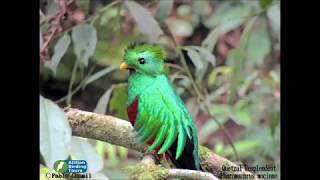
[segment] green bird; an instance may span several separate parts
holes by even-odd
[[[150,150],[154,150],[159,154],[166,154],[176,167],[176,168],[196,170],[202,170],[200,163],[198,151],[198,140],[196,127],[188,110],[181,99],[177,94],[174,89],[165,72],[165,66],[166,52],[160,47],[155,45],[141,44],[135,44],[130,46],[125,50],[124,57],[124,62],[120,65],[120,69],[125,70],[129,70],[127,110],[129,120],[137,134],[140,142],[148,144]]]

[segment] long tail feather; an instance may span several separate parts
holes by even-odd
[[[172,162],[176,167],[177,168],[182,169],[198,170],[203,171],[203,170],[201,166],[194,156],[194,144],[192,139],[186,138],[186,143],[184,147],[184,149],[180,157],[176,160],[175,159],[176,155],[176,151],[178,140],[178,139],[174,142],[172,146],[167,150],[167,154],[169,155],[170,159]],[[201,168],[199,169],[197,169],[197,166]]]

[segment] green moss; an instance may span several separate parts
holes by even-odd
[[[80,114],[79,117],[79,122],[83,122],[88,120],[87,119],[88,117],[86,115],[82,114]]]
[[[231,164],[227,161],[223,161],[222,163],[222,167],[231,167],[233,165],[229,165]]]
[[[210,157],[212,153],[213,152],[209,151],[211,150],[203,146],[199,146],[199,150],[200,162],[201,166],[206,169],[213,172],[217,170],[210,169],[209,167],[211,167]]]
[[[208,159],[212,152],[211,151],[211,150],[203,146],[199,146],[199,154],[201,159]]]
[[[167,169],[164,168],[159,165],[150,165],[143,163],[139,163],[136,165],[127,167],[126,170],[125,170],[128,175],[128,178],[131,180],[163,180],[167,178],[168,173]]]
[[[80,123],[89,121],[95,119],[94,116],[94,115],[79,114],[79,118],[78,118]]]

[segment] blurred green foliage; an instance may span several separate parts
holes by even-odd
[[[169,76],[177,91],[186,103],[197,125],[200,143],[210,148],[220,155],[236,161],[235,154],[224,133],[215,121],[220,122],[230,134],[235,148],[242,162],[254,165],[276,164],[279,171],[280,159],[280,2],[276,0],[266,0],[220,1],[216,0],[182,1],[167,0],[163,1],[133,1],[75,0],[70,15],[66,21],[70,21],[69,26],[61,25],[62,30],[48,46],[48,55],[40,65],[40,107],[40,136],[41,154],[48,168],[55,157],[68,158],[68,149],[58,149],[50,145],[58,142],[60,137],[65,139],[63,142],[89,153],[71,152],[72,157],[88,159],[96,165],[94,172],[100,172],[99,177],[105,176],[111,179],[122,179],[127,178],[120,172],[125,167],[140,161],[137,153],[127,149],[98,141],[73,140],[61,111],[57,106],[64,107],[70,103],[73,107],[126,119],[126,82],[128,74],[116,70],[121,62],[124,50],[132,41],[142,41],[160,44],[168,51],[168,57],[174,64],[168,65]],[[43,0],[44,4],[41,8],[42,14],[40,18],[40,49],[44,45],[49,25],[49,19],[59,11],[59,7],[55,0]],[[51,131],[50,128],[58,129],[56,122],[61,122],[58,126],[64,131]],[[103,167],[97,165],[103,161]],[[41,172],[46,170],[41,166]],[[55,135],[56,139],[49,138]]]

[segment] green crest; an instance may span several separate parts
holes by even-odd
[[[142,42],[136,43],[137,42],[130,44],[126,50],[125,49],[125,53],[126,55],[128,51],[132,51],[136,53],[141,53],[147,51],[152,53],[158,59],[164,61],[166,58],[166,53],[160,46],[153,44],[152,44],[140,43]]]

